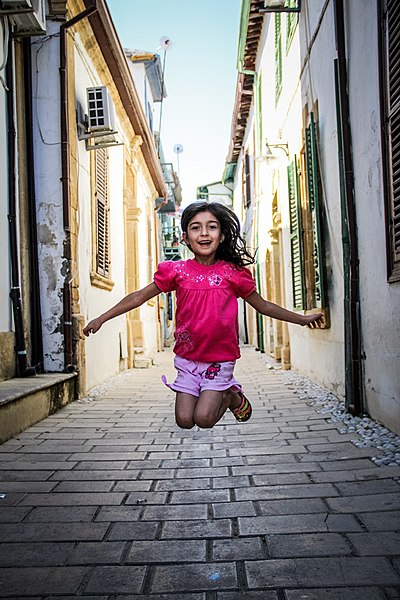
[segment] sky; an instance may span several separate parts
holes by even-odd
[[[183,207],[196,199],[196,187],[221,180],[229,147],[230,133],[237,75],[236,64],[241,0],[107,0],[110,12],[123,47],[159,53],[163,61],[164,53],[160,47],[160,38],[167,35],[172,41],[172,45],[166,56],[165,67],[165,82],[167,95],[163,103],[161,130],[161,138],[166,161],[172,163],[178,172],[178,155],[172,150],[177,143],[184,148],[179,157],[179,175],[183,190]],[[154,127],[158,129],[159,122],[157,118]]]

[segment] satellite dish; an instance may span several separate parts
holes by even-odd
[[[173,151],[178,155],[183,152],[183,146],[180,144],[175,144],[173,148]]]
[[[160,39],[160,49],[167,51],[172,47],[172,40],[167,36],[162,36]]]

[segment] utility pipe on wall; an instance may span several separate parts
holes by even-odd
[[[341,182],[343,254],[344,264],[344,284],[345,294],[344,303],[345,325],[345,383],[346,405],[350,412],[357,415],[363,412],[363,390],[360,303],[358,239],[354,191],[354,178],[348,88],[344,11],[343,10],[343,0],[334,0],[334,11],[337,58],[335,62],[336,72],[338,128],[339,162]]]
[[[61,178],[62,188],[63,216],[63,223],[65,235],[64,245],[64,257],[67,263],[67,267],[63,289],[63,309],[64,313],[63,320],[64,342],[64,369],[68,372],[77,370],[74,362],[72,338],[72,302],[71,279],[71,248],[70,225],[70,173],[69,150],[68,92],[67,46],[67,30],[80,21],[95,13],[98,9],[97,0],[94,0],[94,4],[71,19],[61,25],[60,30],[60,112],[61,134],[61,168],[62,174]]]
[[[8,88],[7,95],[7,117],[8,139],[8,174],[9,196],[9,211],[8,215],[9,225],[11,280],[11,285],[10,296],[12,303],[14,320],[18,375],[22,377],[35,375],[36,371],[28,363],[24,329],[21,296],[19,265],[18,239],[17,230],[17,202],[16,179],[16,133],[14,107],[15,96],[14,93],[14,75],[13,71],[14,59],[14,43],[12,38],[9,38],[8,59],[6,67],[6,79]]]

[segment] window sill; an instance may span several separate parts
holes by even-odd
[[[90,275],[91,284],[95,287],[109,291],[110,291],[114,288],[115,282],[97,273],[92,271]]]

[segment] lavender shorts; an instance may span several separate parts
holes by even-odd
[[[192,361],[176,355],[174,359],[174,365],[177,371],[177,376],[175,380],[172,384],[168,384],[165,375],[162,376],[162,380],[165,385],[174,391],[185,392],[197,397],[205,390],[224,391],[231,388],[235,391],[242,391],[242,387],[232,374],[235,366],[236,361],[214,362],[208,362]]]

